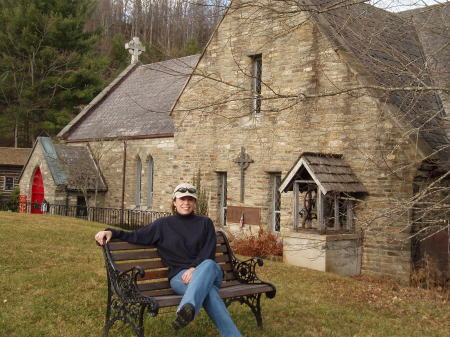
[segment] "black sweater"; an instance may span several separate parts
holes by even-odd
[[[182,216],[176,215],[160,218],[148,225],[132,232],[128,232],[116,229],[108,228],[113,234],[113,238],[117,238],[132,243],[157,246],[160,255],[169,268],[169,280],[183,269],[197,266],[206,259],[214,259],[216,248],[216,236],[214,226],[211,219],[207,217],[192,215]]]

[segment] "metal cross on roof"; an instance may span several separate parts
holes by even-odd
[[[245,153],[245,148],[241,146],[241,151],[239,156],[234,160],[232,160],[240,166],[241,187],[240,190],[240,202],[244,202],[245,183],[244,180],[244,171],[248,168],[249,164],[254,162],[250,157],[249,155]]]
[[[132,64],[136,63],[140,60],[138,59],[140,54],[145,51],[145,47],[143,45],[140,41],[138,37],[133,37],[133,39],[129,42],[125,44],[125,49],[127,49],[132,56],[131,61]]]

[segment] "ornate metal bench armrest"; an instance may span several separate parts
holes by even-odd
[[[136,303],[146,304],[149,313],[153,316],[157,315],[159,307],[157,301],[150,297],[143,294],[140,290],[137,283],[138,277],[144,277],[145,273],[144,269],[139,266],[135,266],[129,269],[124,271],[118,268],[113,261],[109,251],[106,247],[102,247],[105,254],[105,259],[110,287],[113,292],[120,298],[123,303],[137,304]]]
[[[238,260],[234,255],[233,258],[234,271],[235,275],[238,280],[243,283],[256,284],[265,284],[270,286],[273,290],[265,294],[269,298],[275,297],[276,293],[276,287],[271,283],[262,280],[257,276],[256,271],[256,266],[263,266],[264,262],[262,258],[256,257],[243,261]]]
[[[236,277],[240,282],[247,283],[260,283],[264,282],[260,280],[256,274],[256,266],[263,266],[264,263],[262,258],[258,257],[252,258],[244,261],[240,261],[240,260],[233,256],[233,260],[234,272]]]

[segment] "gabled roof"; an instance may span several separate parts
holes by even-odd
[[[168,114],[199,59],[199,54],[146,65],[138,64],[131,65],[126,69],[87,106],[83,110],[80,114],[57,135],[67,141],[78,141],[100,139],[161,137],[173,136],[174,129],[172,121]]]
[[[106,183],[88,147],[84,146],[70,146],[62,144],[54,144],[50,137],[38,137],[34,145],[29,158],[30,158],[38,145],[41,149],[45,160],[48,166],[54,182],[58,186],[64,186],[69,190],[79,190],[84,189],[89,190],[106,191],[107,187]]]
[[[84,146],[71,146],[60,144],[54,144],[59,160],[62,165],[67,178],[66,183],[67,190],[80,190],[84,189],[92,191],[96,190],[99,191],[106,191],[107,187],[106,183],[88,147]]]
[[[364,193],[368,191],[366,189],[353,173],[350,167],[342,158],[342,154],[330,154],[306,152],[301,154],[297,161],[282,180],[279,191],[282,192],[292,191],[295,180],[304,180],[305,176],[311,178],[320,189],[323,194],[331,192],[356,193]]]
[[[347,58],[347,64],[357,72],[364,86],[373,87],[374,96],[379,98],[382,103],[386,103],[395,108],[393,112],[396,119],[404,129],[416,131],[420,137],[430,146],[433,151],[439,151],[441,159],[448,160],[450,152],[448,148],[450,144],[444,129],[441,116],[443,109],[440,99],[433,91],[409,90],[390,90],[401,88],[410,88],[428,86],[435,86],[426,67],[426,61],[421,43],[412,22],[404,19],[398,15],[363,3],[357,3],[353,0],[342,1],[338,0],[305,0],[301,2],[310,9],[314,8],[321,13],[315,16],[321,30],[333,44],[338,52],[343,51],[342,55]],[[389,89],[378,91],[377,87]]]
[[[31,150],[31,148],[18,148],[4,147],[0,147],[0,165],[3,166],[21,166],[25,165],[26,162],[29,154]]]
[[[445,3],[419,8],[398,13],[398,15],[412,22],[418,35],[425,54],[428,68],[432,70],[433,79],[437,85],[441,87],[450,88],[450,1]],[[450,114],[450,93],[441,92],[440,95],[445,107],[447,115]],[[450,132],[448,129],[447,134]]]

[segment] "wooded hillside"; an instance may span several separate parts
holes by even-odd
[[[130,62],[130,56],[123,46],[134,36],[138,36],[147,48],[140,58],[143,64],[197,53],[202,50],[223,12],[226,0],[80,0],[69,1],[61,0],[3,0],[0,6],[0,146],[30,147],[38,135],[53,136],[75,116],[83,105],[87,103]]]

